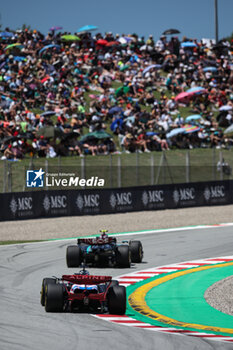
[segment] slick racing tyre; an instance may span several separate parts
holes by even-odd
[[[56,284],[56,280],[53,278],[44,278],[42,282],[41,293],[41,305],[44,306],[45,306],[45,290],[47,285],[50,284]]]
[[[111,283],[111,287],[115,286],[116,284],[118,287],[119,283],[117,280],[113,280],[109,283]]]
[[[56,284],[49,284],[46,286],[45,293],[45,308],[46,312],[62,312],[63,310],[64,298],[64,294],[63,296],[64,289],[62,285]]]
[[[141,263],[142,261],[143,255],[143,251],[141,241],[134,240],[136,241],[131,241],[130,243],[131,259],[133,263]]]
[[[67,266],[70,267],[79,267],[81,263],[81,250],[79,246],[75,246],[75,245],[73,246],[69,246],[67,247],[66,256]]]
[[[131,253],[128,245],[122,245],[118,247],[118,250],[116,256],[116,261],[118,266],[121,267],[125,268],[130,267],[131,263]]]
[[[116,285],[111,287],[110,287],[107,295],[108,303],[108,309],[110,314],[114,314],[121,315],[125,314],[126,308],[126,288],[123,286]]]

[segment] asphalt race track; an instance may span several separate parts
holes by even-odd
[[[40,294],[41,282],[44,277],[57,276],[77,272],[67,268],[65,260],[66,246],[76,241],[62,240],[61,241],[7,246],[0,246],[0,278],[1,282],[0,291],[0,350],[29,350],[45,349],[53,350],[67,349],[71,350],[102,349],[125,350],[129,349],[160,350],[184,350],[233,349],[233,344],[216,341],[212,341],[181,335],[164,334],[132,327],[126,327],[99,320],[87,314],[73,314],[69,313],[53,314],[46,313],[44,309],[40,304]],[[143,264],[137,264],[129,269],[89,269],[92,273],[115,276],[152,267],[184,261],[211,257],[232,255],[233,240],[232,227],[216,227],[209,229],[205,229],[137,235],[136,237],[142,241],[144,249],[144,260]],[[125,236],[121,239],[133,238],[133,236]]]

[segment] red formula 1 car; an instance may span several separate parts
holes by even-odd
[[[126,290],[124,286],[120,286],[116,280],[112,280],[112,277],[108,276],[99,276],[89,275],[87,271],[84,268],[79,274],[69,275],[63,275],[62,278],[44,278],[42,282],[41,295],[41,305],[45,307],[46,312],[79,311],[101,312],[103,313],[108,312],[111,314],[117,314],[121,315],[125,314],[126,308]]]

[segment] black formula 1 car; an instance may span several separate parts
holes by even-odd
[[[143,256],[143,250],[141,242],[137,240],[127,241],[123,241],[117,244],[117,239],[114,237],[110,237],[106,234],[106,230],[102,230],[101,236],[94,238],[79,238],[77,241],[77,245],[68,246],[66,254],[67,267],[79,267],[82,263],[103,266],[109,265],[111,266],[124,267],[122,268],[130,267],[131,262],[136,263],[141,263]]]
[[[70,275],[63,275],[62,278],[44,278],[42,282],[41,295],[41,305],[45,307],[45,312],[63,312],[67,311],[76,312],[84,312],[86,311],[98,313],[98,312],[122,315],[125,314],[126,308],[126,288],[119,285],[118,281],[114,280],[109,276],[99,276],[89,275],[85,269],[78,274]]]

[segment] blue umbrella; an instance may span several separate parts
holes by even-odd
[[[27,59],[25,57],[21,56],[14,56],[14,61],[20,62],[27,61]]]
[[[42,48],[39,52],[39,54],[40,54],[49,49],[56,48],[58,51],[60,49],[60,45],[51,44],[49,45],[48,45]]]
[[[185,132],[185,129],[183,128],[178,128],[171,130],[166,136],[166,138],[170,138],[179,135],[177,134],[181,134]]]
[[[115,106],[109,109],[109,114],[113,114],[120,113],[122,112],[122,108],[118,106]]]
[[[82,32],[86,32],[93,31],[99,28],[93,25],[87,25],[85,26],[84,26],[78,29],[78,33]]]
[[[212,72],[216,72],[217,70],[217,68],[215,67],[206,67],[202,70],[205,72],[209,72],[207,71]]]
[[[152,136],[157,135],[157,133],[152,131],[148,131],[150,132],[146,132],[146,136]]]
[[[59,26],[54,26],[49,29],[50,31],[54,31],[63,29],[63,27]]]
[[[154,68],[159,69],[163,66],[160,65],[158,64],[155,64],[151,65],[144,69],[142,73],[143,75],[147,73],[149,71]]]
[[[192,93],[197,93],[202,91],[206,89],[200,86],[196,86],[194,87],[189,89],[185,92]]]
[[[186,41],[188,42],[183,42],[181,43],[181,47],[186,48],[190,48],[198,46],[193,42]]]
[[[11,38],[15,35],[13,33],[5,31],[6,32],[1,32],[0,35],[1,38]]]
[[[198,120],[202,118],[202,116],[197,114],[198,115],[193,115],[186,117],[185,121],[187,122],[195,120]]]
[[[43,113],[39,116],[47,116],[56,114],[56,112],[52,111],[47,111]]]
[[[123,38],[128,42],[130,42],[135,39],[131,37],[126,37],[128,36],[124,37]]]

